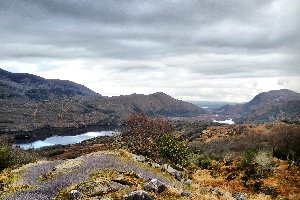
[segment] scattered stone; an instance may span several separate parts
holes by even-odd
[[[277,200],[290,200],[286,197],[282,197]]]
[[[181,173],[179,171],[175,171],[174,175],[177,180],[181,181],[182,177]]]
[[[229,197],[232,197],[232,194],[229,192],[225,190],[223,190],[219,188],[215,187],[217,188],[213,188],[205,187],[201,189],[203,190],[201,191],[209,192],[214,195]]]
[[[162,168],[160,167],[162,166],[157,163],[152,162],[148,164],[153,168]]]
[[[165,164],[161,167],[166,170],[169,174],[174,175],[175,178],[180,181],[182,178],[181,173],[170,166],[166,164]]]
[[[271,186],[267,186],[260,188],[260,190],[263,194],[267,195],[276,196],[276,188]]]
[[[186,196],[190,196],[192,194],[191,191],[185,190],[181,193],[181,196],[186,197]]]
[[[238,177],[238,173],[232,172],[234,173],[229,174],[226,178],[226,180],[230,181],[236,179],[234,178]]]
[[[164,183],[157,179],[152,179],[150,182],[146,183],[143,185],[143,189],[147,191],[152,191],[160,193],[164,191],[166,189],[166,185]]]
[[[232,194],[231,193],[227,191],[223,191],[222,194],[222,196],[227,197],[232,197]]]
[[[216,195],[220,195],[219,190],[219,188],[211,188],[210,190],[212,194]]]
[[[129,193],[124,195],[123,198],[124,196],[125,200],[153,200],[153,198],[149,196],[147,192],[143,190],[136,190],[138,191],[133,191]]]
[[[106,198],[102,198],[101,200],[114,200],[110,197],[104,197]]]
[[[233,197],[237,200],[246,200],[246,199],[248,195],[246,193],[236,192],[231,196]]]
[[[145,156],[133,154],[131,154],[132,159],[136,161],[143,162],[147,161],[146,160]]]
[[[206,192],[210,192],[211,188],[205,187],[201,189]]]
[[[82,198],[82,194],[77,190],[71,190],[69,194],[69,200],[81,200]]]
[[[190,179],[188,179],[184,182],[185,184],[190,186],[192,184],[192,180]]]

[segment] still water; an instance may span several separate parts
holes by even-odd
[[[73,144],[81,142],[85,140],[93,138],[99,136],[112,136],[114,132],[115,131],[102,131],[98,132],[88,132],[80,135],[70,136],[54,136],[47,138],[44,140],[40,140],[30,143],[25,143],[15,144],[18,146],[25,149],[32,148],[38,148],[46,146],[50,146],[58,144],[66,145],[67,144]]]

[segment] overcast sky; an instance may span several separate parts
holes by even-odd
[[[105,96],[113,96],[137,93],[149,94],[156,92],[163,92],[177,99],[244,102],[250,100],[260,92],[285,88],[300,92],[300,0],[294,0],[148,0],[22,0],[0,0],[0,68],[13,72],[23,72],[38,75],[45,78],[69,80],[82,84]]]

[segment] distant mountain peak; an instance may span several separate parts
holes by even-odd
[[[277,121],[282,120],[287,118],[291,120],[298,120],[297,117],[299,118],[300,114],[299,108],[300,100],[300,93],[298,93],[288,89],[282,89],[278,90],[272,90],[267,92],[263,92],[258,94],[250,101],[244,104],[238,105],[234,105],[220,108],[217,112],[220,114],[232,117],[240,118],[246,121]]]

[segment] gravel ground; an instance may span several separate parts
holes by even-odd
[[[105,169],[119,170],[126,171],[133,171],[141,176],[146,180],[154,178],[158,179],[168,185],[175,186],[176,183],[170,182],[170,180],[162,176],[156,174],[150,171],[139,166],[136,162],[128,160],[122,159],[119,156],[110,154],[99,154],[97,155],[85,156],[81,157],[82,161],[81,164],[76,166],[71,170],[63,174],[61,174],[45,181],[37,181],[37,178],[46,172],[50,171],[54,167],[64,162],[65,161],[54,161],[41,164],[30,167],[23,175],[21,178],[25,181],[24,182],[30,186],[35,186],[34,188],[14,193],[3,197],[4,200],[48,200],[53,198],[61,189],[70,185],[76,182],[84,180],[88,178],[90,173],[96,170]]]

